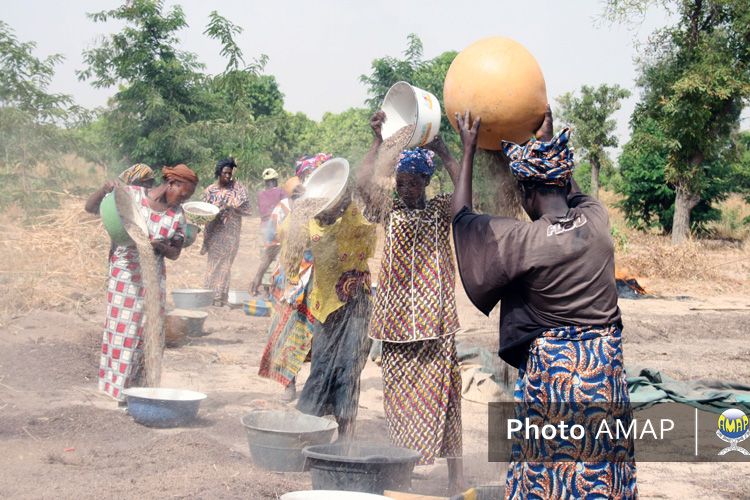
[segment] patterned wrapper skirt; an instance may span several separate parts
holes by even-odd
[[[394,445],[409,448],[421,452],[423,456],[418,464],[432,464],[436,458],[457,457],[462,456],[461,398],[461,378],[454,336],[448,335],[439,338],[405,343],[383,342],[382,361],[385,413],[391,439]]]
[[[371,311],[371,297],[363,293],[354,296],[343,306],[329,316],[324,324],[316,321],[314,331],[310,374],[299,397],[297,409],[304,413],[318,416],[333,415],[337,418],[352,421],[356,418],[360,391],[360,377],[372,342],[366,334]]]
[[[242,223],[240,216],[236,216],[224,222],[217,218],[206,227],[206,245],[208,253],[207,264],[204,287],[215,291],[218,297],[226,298],[230,287],[231,268],[239,249]]]
[[[311,348],[315,321],[305,301],[301,303],[296,303],[279,302],[275,310],[270,329],[269,337],[260,364],[259,375],[279,382],[285,387],[289,384],[299,371]],[[308,297],[312,284],[311,279],[304,294]]]
[[[110,264],[110,277],[108,282],[107,309],[99,370],[99,389],[109,394],[117,400],[124,401],[126,398],[121,391],[130,387],[140,385],[143,373],[144,355],[143,333],[146,322],[146,291],[141,278],[139,263],[128,261],[130,256],[127,252],[124,259],[113,258]],[[160,297],[160,310],[156,313],[163,315],[166,295],[166,277],[163,258],[158,260],[159,291]]]
[[[515,418],[523,421],[527,419],[540,428],[556,419],[550,417],[560,415],[560,407],[568,408],[568,414],[586,428],[586,436],[597,436],[596,423],[602,421],[588,418],[592,408],[606,408],[618,413],[614,416],[628,425],[632,419],[621,347],[621,330],[619,326],[604,327],[566,327],[553,329],[543,333],[531,343],[526,364],[520,367],[515,389]],[[513,441],[513,451],[506,484],[506,500],[553,499],[608,499],[629,500],[638,498],[632,439],[626,439],[625,445],[589,438],[581,440],[525,440],[520,432]],[[555,460],[540,462],[525,457],[553,456],[563,450],[566,456],[590,457],[592,445],[596,450],[596,456],[608,457],[607,461]],[[573,414],[569,408],[577,408]]]

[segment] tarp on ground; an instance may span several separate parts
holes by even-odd
[[[722,413],[723,409],[740,406],[750,413],[750,384],[720,379],[703,379],[684,382],[674,380],[657,369],[635,365],[626,365],[628,388],[634,409],[644,409],[656,404],[673,401],[686,404],[709,412]],[[456,344],[462,377],[462,396],[469,401],[484,403],[512,400],[514,386],[516,378],[516,369],[507,365],[493,352],[483,347],[465,342],[460,342]]]

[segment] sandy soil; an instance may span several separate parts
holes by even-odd
[[[104,299],[103,277],[101,299],[85,304],[76,312],[37,311],[13,320],[0,334],[0,465],[0,497],[17,499],[129,497],[143,499],[275,499],[285,492],[311,488],[309,473],[272,473],[253,466],[240,417],[256,409],[294,409],[274,399],[281,393],[281,385],[256,376],[271,319],[247,316],[242,310],[210,307],[204,335],[165,353],[163,386],[201,391],[210,396],[202,404],[198,419],[185,428],[151,429],[137,424],[96,388]],[[626,363],[657,367],[675,379],[724,378],[750,383],[750,311],[691,310],[692,306],[750,306],[750,295],[746,291],[704,294],[695,285],[670,283],[662,287],[671,295],[645,300],[620,300],[624,314]],[[735,464],[730,468],[720,464],[639,463],[638,481],[641,498],[676,499],[750,499],[750,464]],[[465,471],[470,484],[504,484],[506,465],[486,463],[487,413],[485,405],[463,401]],[[363,373],[357,435],[362,442],[381,443],[387,439],[382,403],[381,368],[369,361]],[[463,328],[457,339],[496,349],[497,318],[483,318],[459,290],[460,317]],[[168,263],[168,287],[201,286],[206,259],[198,255],[200,240],[176,263]],[[247,220],[241,250],[234,267],[233,288],[245,288],[259,260],[254,245],[256,219]],[[416,467],[412,483],[414,493],[444,495],[448,475],[444,459],[433,466]],[[300,376],[300,387],[310,369],[306,364]],[[651,283],[651,292],[660,293],[659,284]],[[100,248],[103,260],[108,249]]]

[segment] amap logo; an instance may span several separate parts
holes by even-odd
[[[739,409],[726,409],[719,418],[717,435],[720,439],[730,444],[730,446],[723,449],[717,454],[721,456],[731,451],[736,451],[749,456],[750,452],[744,448],[736,445],[741,442],[747,439],[750,435],[749,421],[747,416]]]

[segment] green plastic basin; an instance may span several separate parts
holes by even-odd
[[[123,217],[128,217],[133,220],[147,235],[148,232],[146,223],[142,215],[138,210],[131,196],[122,188],[118,186],[113,192],[105,196],[100,206],[100,212],[102,220],[106,230],[112,239],[117,245],[126,246],[136,244],[128,233],[122,221]]]

